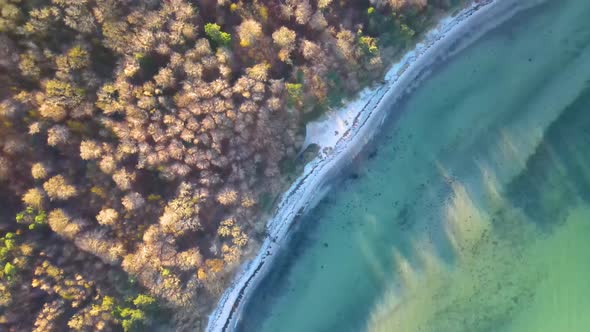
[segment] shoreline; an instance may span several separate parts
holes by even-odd
[[[384,79],[385,83],[361,91],[358,97],[336,112],[315,124],[320,126],[319,135],[306,136],[306,144],[312,141],[322,148],[319,156],[305,166],[304,172],[281,197],[281,201],[275,209],[273,216],[267,225],[268,234],[261,246],[256,257],[243,265],[219,300],[217,307],[210,315],[206,331],[230,331],[234,330],[249,296],[263,277],[271,268],[276,255],[297,225],[296,221],[297,217],[307,212],[322,197],[323,189],[330,177],[342,170],[348,162],[356,156],[371,139],[387,117],[394,112],[391,108],[406,92],[417,84],[430,73],[432,65],[455,54],[521,10],[528,8],[516,0],[484,0],[473,3],[452,17],[443,18],[433,27],[417,45],[389,69]],[[345,113],[346,117],[345,121],[337,117]]]

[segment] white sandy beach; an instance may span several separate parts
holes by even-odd
[[[519,11],[525,9],[517,0],[485,0],[476,2],[455,16],[441,20],[436,27],[429,32],[426,38],[389,70],[385,77],[385,83],[362,91],[357,99],[319,121],[309,124],[307,130],[306,145],[314,143],[322,147],[324,152],[306,166],[304,172],[283,195],[280,202],[267,226],[268,235],[261,246],[259,253],[253,260],[246,262],[220,300],[217,307],[209,317],[207,331],[231,331],[235,328],[248,297],[266,273],[270,271],[275,255],[295,228],[293,223],[297,216],[309,210],[321,197],[322,189],[333,175],[337,173],[351,161],[371,139],[390,112],[394,112],[392,107],[408,90],[427,75],[430,68],[438,61],[451,56],[477,39],[481,35],[505,21]]]

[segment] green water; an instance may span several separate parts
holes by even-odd
[[[589,331],[590,318],[587,314],[590,309],[590,263],[588,259],[590,251],[590,205],[587,201],[590,185],[590,145],[590,88],[586,88],[547,130],[543,141],[528,160],[525,169],[501,191],[495,178],[488,173],[481,181],[485,194],[480,206],[476,204],[463,185],[455,183],[452,198],[448,203],[445,217],[448,223],[449,235],[455,247],[455,259],[452,265],[445,264],[431,251],[421,251],[419,262],[414,265],[398,258],[397,271],[400,287],[389,290],[371,314],[368,331]]]
[[[372,157],[356,160],[319,206],[311,212],[300,232],[248,304],[239,331],[472,331],[590,331],[590,192],[590,5],[587,0],[552,1],[516,16],[444,64],[399,106],[403,115],[387,124],[366,154]]]

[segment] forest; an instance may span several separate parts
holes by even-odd
[[[305,134],[305,124],[354,96],[360,89],[381,79],[385,69],[437,19],[467,1],[455,0],[238,0],[0,0],[0,243],[0,331],[135,331],[144,328],[183,331],[203,330],[208,315],[241,261],[256,252],[274,203],[306,161],[301,149]]]

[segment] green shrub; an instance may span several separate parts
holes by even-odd
[[[303,100],[303,85],[299,83],[287,83],[286,86],[288,98],[287,97],[287,102],[289,106],[299,106],[302,104]]]
[[[370,54],[376,54],[379,50],[377,45],[377,41],[375,38],[368,36],[361,36],[359,39],[359,43],[364,52]]]
[[[9,262],[7,262],[4,267],[3,270],[3,274],[4,278],[9,279],[16,273],[16,267]]]
[[[204,28],[205,30],[206,35],[208,36],[211,41],[220,46],[227,46],[230,44],[231,40],[231,35],[228,33],[221,31],[221,30],[220,26],[214,23],[207,23]]]
[[[135,306],[144,308],[152,306],[156,302],[155,298],[152,297],[148,295],[140,294],[132,301]]]

